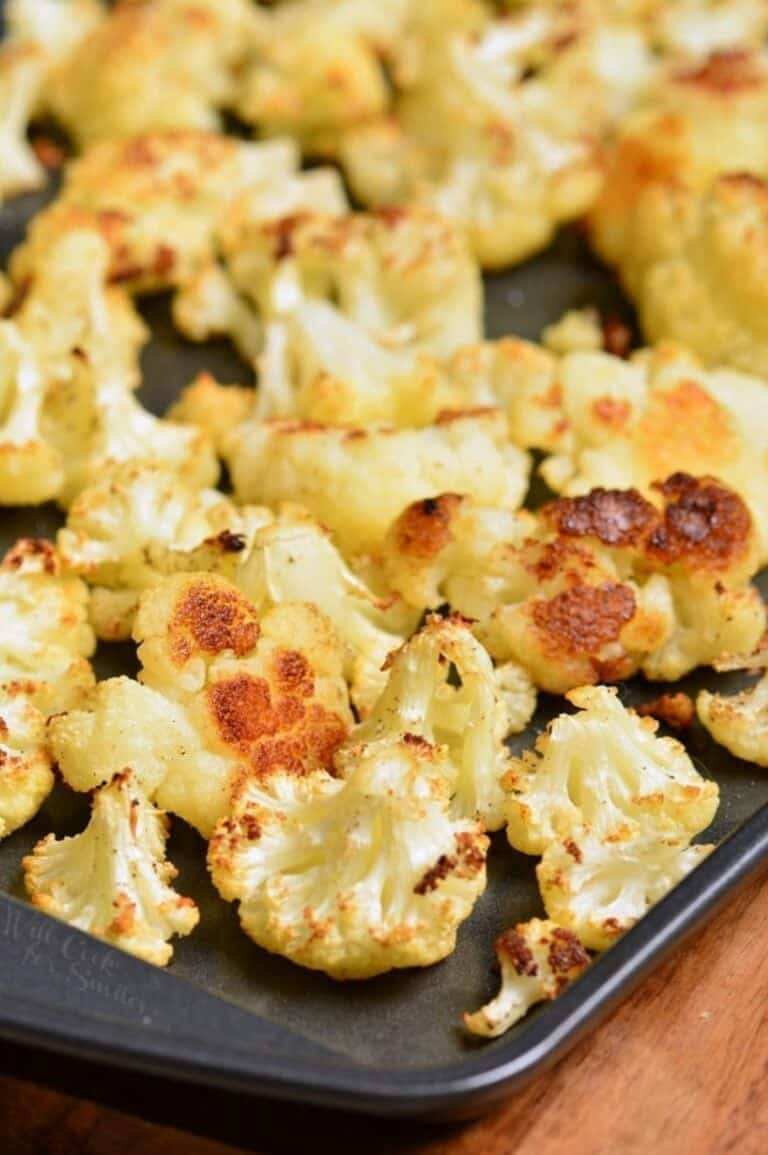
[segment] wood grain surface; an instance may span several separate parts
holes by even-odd
[[[240,1118],[210,1119],[209,1129],[240,1138],[235,1146],[162,1126],[14,1078],[0,1079],[0,1154],[13,1155],[232,1155],[236,1152],[309,1152],[326,1155],[556,1155],[768,1155],[768,881],[745,890],[705,931],[653,977],[600,1028],[550,1072],[481,1121],[460,1127],[426,1128],[408,1124],[316,1115],[291,1108],[256,1108],[244,1104]]]

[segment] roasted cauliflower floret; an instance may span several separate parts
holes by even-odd
[[[699,719],[716,741],[737,757],[760,766],[768,766],[768,676],[764,675],[756,684],[749,688],[733,695],[723,695],[705,690],[700,692],[696,700],[696,709]]]
[[[504,783],[509,793],[507,808],[507,832],[511,845],[527,854],[542,854],[550,844],[584,827],[606,842],[618,841],[636,832],[692,837],[708,827],[717,809],[719,794],[717,784],[701,778],[681,743],[672,738],[656,736],[658,724],[653,718],[642,718],[623,706],[614,687],[597,686],[574,689],[566,697],[580,712],[558,716],[536,742],[535,749],[514,760]]]
[[[105,11],[99,0],[8,0],[4,7],[6,33],[12,40],[34,45],[44,52],[47,62],[56,62],[66,57],[86,34],[94,28],[104,17]]]
[[[200,914],[193,900],[179,896],[170,885],[178,871],[164,856],[168,829],[166,816],[149,803],[133,782],[130,771],[126,771],[96,793],[90,823],[80,835],[58,840],[52,834],[43,839],[23,861],[27,891],[36,907],[147,961],[162,966],[170,961],[173,951],[169,941],[175,935],[186,936],[196,927]]]
[[[45,170],[27,139],[27,129],[38,106],[45,73],[45,61],[41,53],[32,46],[7,43],[0,46],[0,205],[4,199],[42,186],[45,182]]]
[[[591,959],[574,933],[548,920],[533,919],[504,932],[495,942],[495,951],[501,972],[501,985],[497,996],[477,1011],[463,1016],[464,1025],[473,1034],[490,1038],[500,1036],[523,1017],[532,1006],[541,1001],[554,999],[587,968]]]
[[[737,492],[748,505],[761,539],[761,560],[768,558],[768,520],[764,498],[768,452],[768,391],[762,381],[727,369],[704,370],[694,356],[674,345],[662,345],[635,355],[630,363],[605,354],[576,353],[562,359],[559,376],[562,414],[569,427],[569,445],[546,460],[541,470],[551,488],[567,494],[582,494],[595,487],[636,488],[648,496],[654,483],[680,470],[694,476],[711,475]]]
[[[253,409],[254,391],[249,387],[221,383],[210,374],[202,372],[182,390],[178,398],[167,412],[166,418],[183,424],[194,425],[205,429],[218,450],[232,429],[246,420]]]
[[[355,730],[355,740],[366,742],[398,733],[406,743],[417,745],[425,742],[446,749],[445,771],[450,776],[451,813],[461,817],[479,819],[487,829],[497,829],[503,825],[505,808],[502,780],[510,765],[510,755],[503,742],[511,727],[506,701],[498,686],[490,658],[462,619],[430,617],[420,631],[390,659],[387,683],[366,720]],[[452,672],[456,683],[449,679]]]
[[[45,94],[51,110],[81,146],[105,138],[125,138],[143,132],[175,128],[212,129],[218,126],[218,109],[233,102],[235,91],[235,72],[244,57],[251,32],[250,6],[243,0],[119,0],[107,17],[94,27],[50,75]]]
[[[287,500],[299,502],[333,531],[342,550],[362,553],[380,545],[391,522],[409,502],[447,491],[468,493],[484,504],[512,510],[521,504],[527,485],[528,455],[508,443],[506,421],[498,410],[447,413],[434,426],[416,430],[338,428],[291,421],[245,422],[225,440],[225,453],[238,499],[271,505]]]
[[[214,882],[224,899],[238,900],[241,923],[246,933],[264,948],[339,979],[364,979],[396,967],[427,966],[453,951],[457,930],[484,889],[487,840],[475,822],[451,818],[449,777],[443,767],[447,754],[430,744],[385,738],[370,743],[350,744],[343,750],[343,777],[309,782],[279,776],[266,786],[256,779],[243,782],[231,816],[219,825],[210,843],[208,861]]]
[[[46,746],[45,717],[25,696],[10,689],[0,692],[0,839],[10,834],[34,817],[52,789],[54,780],[51,758]]]
[[[415,608],[434,608],[445,603],[475,621],[475,631],[498,662],[513,661],[523,666],[538,686],[559,693],[583,683],[624,678],[641,669],[651,678],[676,679],[699,664],[712,664],[725,653],[749,651],[756,645],[765,627],[765,608],[749,577],[757,570],[758,542],[750,516],[741,499],[716,481],[674,474],[654,490],[655,505],[633,490],[596,489],[581,497],[561,499],[542,508],[536,515],[483,508],[454,493],[409,505],[387,532],[381,561],[390,586]]]
[[[388,106],[391,92],[381,57],[392,52],[402,32],[408,5],[407,0],[385,0],[372,6],[367,0],[292,0],[262,14],[255,25],[252,50],[240,86],[237,107],[240,116],[266,133],[286,133],[299,139],[308,151],[327,155],[335,153],[339,131],[383,112]]]
[[[768,364],[768,336],[762,316],[764,304],[761,236],[765,236],[766,194],[763,182],[768,176],[768,144],[763,128],[768,107],[768,65],[765,55],[740,48],[713,54],[706,62],[674,68],[648,101],[626,120],[609,154],[605,183],[590,218],[592,240],[600,255],[617,268],[631,296],[637,303],[644,329],[650,339],[671,338],[684,341],[710,362],[732,364],[747,372],[766,373]]]
[[[387,678],[386,661],[391,652],[399,648],[417,624],[418,613],[408,610],[397,597],[377,595],[347,564],[333,543],[327,531],[299,508],[288,507],[282,511],[277,521],[258,530],[249,551],[233,580],[260,609],[287,602],[306,600],[313,602],[333,624],[345,650],[345,675],[350,683],[351,697],[359,713],[365,714],[382,690]]]
[[[92,588],[90,618],[99,637],[113,640],[130,638],[135,613],[142,591],[157,584],[163,576],[182,571],[219,572],[231,577],[247,544],[245,517],[223,494],[211,489],[198,490],[184,484],[177,476],[158,465],[128,465],[119,467],[80,493],[69,509],[66,526],[58,532],[58,549],[66,567],[84,578]],[[250,510],[249,529],[258,521],[268,522],[272,517],[267,510]]]
[[[547,244],[559,224],[584,212],[599,189],[600,174],[590,136],[596,113],[594,100],[579,101],[585,87],[573,82],[582,66],[566,66],[560,79],[548,74],[556,49],[541,69],[541,50],[555,31],[548,12],[533,10],[512,21],[488,21],[483,27],[458,30],[449,22],[443,35],[435,35],[413,79],[395,102],[393,116],[378,118],[345,133],[339,153],[354,194],[366,204],[389,205],[417,203],[437,210],[464,227],[479,261],[486,267],[497,267],[519,260]],[[599,80],[589,86],[590,97],[601,89]],[[528,80],[524,74],[532,64],[538,74]],[[579,116],[573,107],[584,103]],[[624,80],[630,73],[618,69]]]
[[[253,217],[271,218],[306,203],[317,192],[318,176],[299,174],[299,154],[294,143],[285,140],[254,144],[216,133],[186,130],[147,133],[124,140],[103,140],[67,166],[62,190],[52,204],[32,220],[26,241],[12,254],[11,271],[19,284],[35,270],[57,238],[75,228],[87,228],[100,233],[109,247],[109,278],[133,290],[144,291],[189,284],[209,266],[215,254],[215,231],[228,206],[246,190]],[[190,288],[189,324],[207,308],[213,319],[222,306],[217,297],[199,299],[201,291]]]
[[[134,627],[142,668],[140,685],[123,678],[101,683],[84,710],[53,721],[50,738],[66,780],[77,789],[88,789],[100,780],[105,767],[128,766],[159,805],[189,822],[208,838],[217,820],[229,812],[231,789],[241,775],[267,781],[277,772],[305,778],[325,770],[352,722],[343,675],[343,653],[330,624],[311,604],[285,604],[259,615],[251,601],[221,576],[182,574],[167,578],[142,596]],[[136,732],[143,733],[151,732],[145,743],[137,743]]]
[[[33,350],[14,323],[0,320],[0,412],[2,416],[0,427],[0,505],[33,505],[56,497],[64,483],[65,471],[62,455],[45,435],[43,424],[43,411],[45,400],[45,382]]]
[[[580,831],[564,841],[550,843],[535,871],[548,917],[576,934],[588,949],[601,951],[606,949],[710,853],[713,847],[709,845],[690,845],[687,838],[643,833],[617,841],[605,841],[589,831]]]
[[[3,694],[21,695],[45,714],[77,706],[94,681],[88,659],[94,649],[93,633],[87,621],[87,589],[79,578],[62,572],[61,562],[50,542],[21,538],[5,555],[0,565],[0,683]]]

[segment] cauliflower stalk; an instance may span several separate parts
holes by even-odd
[[[45,184],[45,172],[27,139],[27,129],[38,106],[45,76],[45,63],[41,53],[32,46],[5,43],[0,50],[0,204],[7,198],[38,188]]]
[[[495,942],[495,952],[501,972],[500,991],[491,1001],[472,1014],[464,1013],[464,1025],[472,1034],[489,1038],[498,1037],[520,1020],[532,1006],[541,1001],[554,999],[587,968],[590,958],[574,933],[549,920],[532,919],[504,932]]]
[[[239,901],[242,927],[260,946],[338,979],[367,978],[395,967],[426,966],[438,961],[453,951],[457,930],[484,889],[487,839],[473,821],[451,818],[446,753],[427,744],[410,743],[401,738],[389,737],[366,743],[350,743],[343,751],[344,776],[310,783],[282,776],[265,788],[256,780],[245,781],[234,805],[233,815],[219,825],[209,845],[209,864],[215,885],[226,900]]]
[[[193,900],[179,896],[170,885],[177,872],[164,855],[168,831],[166,816],[150,804],[133,782],[130,771],[123,772],[95,794],[90,822],[82,834],[58,840],[51,834],[37,844],[32,853],[24,859],[25,884],[34,906],[153,964],[164,966],[173,954],[169,940],[175,935],[188,935],[199,921],[199,912]]]

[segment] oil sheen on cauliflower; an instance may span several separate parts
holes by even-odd
[[[548,916],[564,927],[574,932],[588,949],[602,951],[609,947],[702,860],[714,848],[710,845],[690,845],[687,837],[675,837],[673,833],[661,837],[656,833],[642,833],[607,842],[586,829],[574,831],[569,839],[549,844],[537,868],[537,878]]]
[[[263,614],[234,586],[219,576],[179,574],[165,579],[143,595],[133,630],[142,666],[139,684],[122,678],[100,683],[84,710],[55,719],[50,725],[51,744],[66,781],[76,789],[89,789],[103,779],[104,768],[131,767],[142,786],[164,809],[181,816],[208,838],[217,820],[229,812],[231,790],[240,776],[268,780],[277,773],[309,778],[329,765],[334,750],[344,739],[352,721],[343,671],[343,652],[330,623],[315,607],[304,603],[278,605]]]
[[[49,79],[45,96],[52,111],[81,146],[105,138],[125,138],[147,131],[167,129],[212,129],[218,126],[218,110],[234,101],[236,71],[243,59],[250,35],[250,6],[243,0],[146,0],[142,3],[120,0],[59,65]]]
[[[487,839],[475,822],[451,819],[449,777],[443,765],[447,753],[427,743],[386,737],[369,743],[351,744],[344,750],[344,777],[326,775],[321,784],[279,775],[264,789],[257,779],[244,781],[231,817],[220,824],[210,843],[208,860],[214,882],[224,899],[240,902],[240,919],[246,933],[266,949],[338,979],[364,979],[396,967],[427,966],[447,956],[454,948],[457,930],[484,889]]]
[[[45,727],[45,716],[23,696],[4,690],[0,695],[0,839],[10,834],[34,817],[52,789],[54,780],[51,758],[47,750]]]
[[[247,543],[246,529],[272,519],[268,511],[252,509],[242,513],[222,494],[212,489],[194,489],[157,464],[120,466],[81,492],[68,511],[67,524],[58,534],[58,549],[66,567],[84,578],[92,588],[89,616],[99,636],[108,640],[129,639],[141,592],[159,582],[163,576],[182,571],[218,572],[232,577]]]
[[[757,765],[768,767],[768,676],[764,675],[754,686],[733,695],[723,695],[705,690],[701,691],[696,700],[696,709],[699,719],[716,741],[736,756]]]
[[[614,687],[596,686],[572,690],[567,697],[579,712],[559,715],[536,741],[535,749],[514,760],[504,783],[509,792],[507,808],[507,833],[511,845],[527,854],[543,854],[549,845],[583,827],[607,843],[621,840],[638,831],[691,838],[709,826],[719,804],[718,784],[701,778],[682,744],[671,737],[657,737],[658,722],[651,718],[642,718],[623,706]]]
[[[333,531],[342,550],[354,553],[370,551],[380,545],[392,520],[411,502],[442,491],[465,492],[487,505],[515,509],[522,501],[527,487],[528,455],[508,443],[506,419],[496,410],[447,414],[433,426],[419,430],[359,429],[286,421],[249,421],[233,431],[224,445],[238,500],[263,502],[270,505],[286,500],[298,501]]]
[[[23,861],[27,891],[35,906],[81,930],[86,931],[146,961],[161,966],[169,962],[173,952],[169,941],[174,935],[187,936],[197,924],[200,915],[193,900],[179,896],[170,885],[177,872],[164,855],[168,829],[166,816],[149,803],[133,782],[130,771],[123,772],[95,794],[90,822],[82,834],[58,840],[51,833]]]
[[[473,1034],[491,1038],[501,1035],[523,1017],[532,1006],[541,1001],[554,999],[589,966],[590,958],[574,933],[549,920],[532,919],[504,932],[495,942],[495,952],[501,972],[501,985],[496,997],[472,1014],[464,1013],[464,1026]]]
[[[389,529],[383,551],[383,566],[389,585],[416,609],[433,608],[445,603],[474,620],[476,633],[497,661],[519,663],[539,687],[560,693],[583,683],[624,679],[640,669],[650,678],[676,679],[699,664],[713,663],[724,653],[753,650],[765,627],[765,608],[749,579],[758,566],[759,546],[750,513],[738,497],[715,480],[675,474],[651,490],[652,502],[635,490],[595,489],[580,497],[559,499],[534,514],[485,508],[450,492],[409,506]]]

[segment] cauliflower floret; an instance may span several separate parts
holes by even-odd
[[[118,468],[80,493],[69,509],[66,526],[58,532],[57,545],[64,564],[92,585],[91,619],[98,636],[111,640],[129,639],[140,594],[167,575],[181,571],[219,572],[231,577],[246,546],[245,521],[239,510],[222,494],[212,489],[198,490],[184,484],[175,474],[158,465],[126,465]],[[249,528],[272,519],[268,510],[249,510]]]
[[[601,352],[604,344],[604,335],[598,311],[592,308],[580,309],[568,310],[558,321],[547,326],[542,333],[542,342],[546,349],[560,356],[575,352]]]
[[[464,1025],[471,1033],[488,1038],[498,1037],[520,1020],[535,1003],[555,998],[586,969],[591,960],[574,933],[548,920],[533,919],[505,932],[495,941],[495,952],[501,971],[501,986],[496,997],[473,1014],[465,1013],[463,1017]]]
[[[694,357],[678,346],[662,345],[635,355],[630,363],[605,354],[576,353],[564,358],[560,366],[562,415],[570,426],[570,445],[543,463],[542,471],[548,484],[558,492],[581,494],[594,487],[623,488],[635,487],[649,496],[654,483],[677,471],[712,475],[737,492],[748,505],[761,537],[761,561],[768,559],[768,506],[765,500],[768,454],[768,391],[762,381],[727,369],[704,370]]]
[[[105,11],[99,0],[8,0],[4,6],[7,34],[12,40],[34,45],[44,51],[48,62],[54,62],[65,58],[91,29],[103,19]]]
[[[15,324],[9,321],[0,321],[0,411],[2,418],[0,429],[0,505],[33,505],[55,498],[64,483],[65,469],[61,454],[43,435],[42,414],[45,397],[45,386],[35,355]]]
[[[38,106],[45,75],[45,61],[43,55],[32,46],[11,43],[0,46],[0,204],[6,198],[43,186],[46,179],[45,169],[39,161],[27,139],[27,128]]]
[[[352,699],[359,713],[365,714],[380,693],[387,679],[385,664],[389,654],[400,647],[417,623],[418,613],[405,610],[397,597],[379,596],[350,568],[334,545],[327,531],[299,508],[287,507],[281,513],[277,521],[258,530],[248,554],[234,577],[235,582],[260,609],[285,602],[311,600],[332,622],[345,648],[345,674],[350,684]]]
[[[535,748],[514,759],[504,784],[509,793],[507,808],[507,831],[510,844],[527,854],[541,854],[554,841],[583,826],[606,842],[619,841],[640,830],[648,834],[692,837],[710,824],[718,806],[719,792],[716,782],[702,780],[680,741],[655,735],[659,724],[652,718],[642,718],[623,706],[614,687],[597,686],[575,689],[566,696],[581,712],[557,717],[537,740]]]
[[[7,552],[0,565],[0,685],[4,693],[23,695],[37,708],[47,714],[77,706],[94,681],[88,659],[95,647],[93,633],[87,621],[87,588],[77,576],[62,573],[60,559],[49,541],[21,539]]]
[[[236,588],[218,575],[180,575],[171,576],[143,594],[134,627],[142,667],[139,685],[122,678],[101,683],[84,710],[53,721],[50,740],[66,780],[77,789],[90,789],[109,768],[130,766],[144,789],[165,809],[187,820],[208,838],[217,820],[229,812],[231,790],[241,775],[267,781],[278,772],[305,778],[329,766],[332,753],[344,738],[352,720],[342,671],[343,653],[330,624],[313,605],[284,604],[258,616],[254,605]],[[139,744],[135,733],[148,737]]]
[[[449,777],[443,768],[447,753],[426,743],[409,743],[402,739],[385,738],[365,744],[350,743],[343,753],[343,776],[309,783],[283,776],[272,780],[268,790],[256,780],[245,781],[236,800],[232,817],[220,823],[210,843],[208,859],[213,881],[224,898],[240,902],[240,919],[245,932],[264,948],[338,979],[364,979],[396,967],[427,966],[447,956],[454,948],[458,928],[484,889],[487,839],[475,823],[449,816]]]
[[[768,675],[764,675],[754,686],[735,694],[727,696],[704,690],[700,692],[696,700],[696,709],[699,719],[715,740],[736,756],[757,765],[768,767]]]
[[[762,315],[764,300],[760,237],[765,236],[765,181],[768,176],[768,140],[763,128],[768,110],[768,57],[742,48],[712,54],[705,62],[671,69],[648,102],[625,121],[608,157],[605,183],[590,216],[591,238],[600,256],[617,267],[625,286],[637,303],[647,337],[683,340],[708,360],[729,363],[748,372],[768,373],[768,339]]]
[[[601,951],[606,949],[711,852],[712,845],[690,845],[687,838],[642,833],[617,841],[604,841],[588,831],[576,831],[564,842],[552,842],[546,850],[536,872],[548,916],[577,935],[588,949]]]
[[[310,153],[334,154],[339,131],[385,110],[389,103],[389,86],[381,57],[391,54],[403,30],[409,0],[381,0],[375,5],[366,0],[293,0],[263,14],[255,29],[253,48],[240,87],[237,109],[240,116],[268,134],[285,133],[298,138]]]
[[[382,543],[389,524],[407,504],[441,491],[467,492],[486,505],[514,509],[522,502],[527,485],[529,459],[525,453],[507,442],[507,422],[498,410],[447,413],[434,426],[416,430],[338,428],[290,421],[246,422],[227,437],[224,449],[238,500],[274,504],[287,500],[299,502],[333,531],[342,550],[352,553],[373,550]]]
[[[46,747],[45,716],[29,702],[25,695],[16,693],[12,689],[0,691],[0,839],[10,834],[34,817],[52,789],[54,780],[51,758]]]
[[[192,899],[179,896],[170,885],[178,871],[164,856],[168,829],[166,816],[151,805],[134,783],[130,771],[126,771],[96,793],[89,826],[78,836],[57,840],[52,833],[42,840],[23,861],[26,888],[35,907],[155,965],[166,965],[172,957],[171,936],[189,934],[199,922],[199,910]]]
[[[749,579],[757,568],[758,544],[749,512],[737,496],[711,479],[675,474],[653,491],[661,510],[634,490],[594,490],[584,496],[550,503],[536,514],[482,508],[454,493],[411,504],[392,525],[385,541],[381,563],[390,586],[417,610],[445,604],[474,620],[477,635],[497,661],[517,661],[541,688],[560,693],[583,683],[626,678],[641,668],[647,677],[674,680],[699,664],[711,664],[725,653],[750,651],[765,630],[765,607]]]
[[[397,732],[406,743],[417,745],[426,742],[446,750],[445,771],[450,776],[451,814],[480,820],[489,829],[499,829],[504,823],[505,801],[501,782],[510,765],[510,755],[503,742],[510,730],[510,719],[504,695],[500,692],[490,658],[472,634],[467,623],[458,617],[444,618],[430,617],[416,636],[390,658],[388,681],[365,721],[355,730],[355,741],[369,742]],[[458,685],[449,679],[452,672]]]
[[[11,268],[15,281],[22,285],[61,235],[78,227],[100,232],[109,247],[109,278],[137,292],[193,283],[213,261],[216,229],[228,206],[246,190],[254,219],[270,219],[294,207],[310,204],[320,181],[329,182],[327,173],[301,175],[296,145],[287,139],[255,144],[215,133],[186,130],[147,133],[127,140],[103,141],[67,166],[62,190],[52,204],[32,220],[26,241],[12,254]],[[203,290],[190,288],[190,324],[207,309],[213,311],[209,326],[214,328],[217,310],[222,307],[214,287],[207,298]],[[344,209],[343,193],[337,192],[338,212]]]
[[[466,229],[473,249],[484,267],[497,267],[519,260],[547,244],[559,224],[582,213],[600,188],[599,166],[589,136],[600,113],[604,90],[614,86],[600,75],[599,52],[574,40],[569,27],[565,39],[559,37],[558,14],[537,9],[505,21],[488,20],[484,27],[458,28],[449,21],[442,35],[435,35],[412,81],[395,101],[393,117],[379,117],[345,132],[340,149],[341,160],[354,193],[364,204],[419,204],[437,210]],[[549,46],[559,40],[573,60],[565,64]],[[619,79],[625,83],[635,69],[617,69]],[[524,77],[530,64],[536,69],[532,80]]]
[[[206,430],[218,450],[231,430],[246,420],[253,408],[255,391],[249,387],[219,383],[210,373],[202,372],[183,390],[166,415],[169,420],[201,427]]]
[[[251,9],[245,0],[122,0],[96,25],[50,75],[45,97],[53,113],[82,146],[106,137],[126,138],[142,132],[175,128],[208,129],[218,127],[217,109],[234,102],[237,69],[245,57],[251,33]]]

